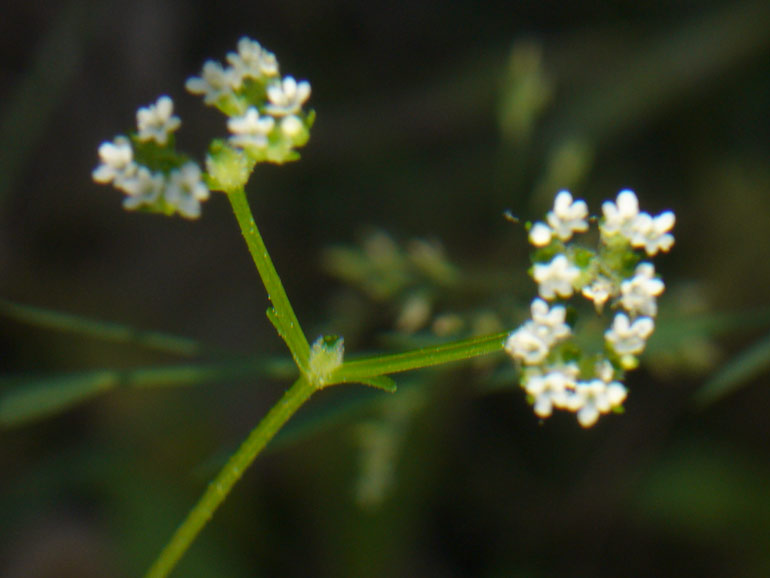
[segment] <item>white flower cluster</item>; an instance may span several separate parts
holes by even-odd
[[[143,208],[168,214],[178,213],[187,218],[197,218],[201,212],[200,202],[209,198],[209,189],[203,181],[200,169],[196,162],[174,155],[170,136],[181,124],[180,119],[173,115],[173,100],[164,95],[154,104],[137,111],[137,133],[130,138],[126,136],[118,136],[111,142],[103,142],[98,149],[101,164],[91,174],[96,182],[106,184],[111,183],[127,195],[123,206],[131,210]],[[151,168],[149,162],[158,157],[166,157],[162,167]],[[137,152],[141,153],[146,162],[136,160]]]
[[[239,41],[237,52],[229,52],[226,57],[229,66],[223,67],[220,63],[210,60],[205,63],[200,76],[189,78],[185,86],[190,93],[203,95],[205,103],[216,107],[229,117],[227,127],[231,134],[228,142],[232,147],[242,150],[254,160],[280,163],[297,158],[292,149],[303,146],[307,142],[314,115],[303,111],[303,107],[309,98],[311,89],[307,81],[297,82],[292,76],[280,77],[278,63],[274,54],[266,50],[257,42],[245,37]]]
[[[602,206],[604,217],[601,229],[603,239],[608,240],[617,237],[624,241],[628,241],[634,248],[644,248],[648,256],[654,256],[660,251],[666,252],[673,246],[674,238],[669,232],[675,224],[675,214],[671,211],[667,211],[655,217],[643,212],[639,212],[638,201],[634,192],[630,190],[623,190],[618,194],[616,202],[607,201]]]
[[[581,426],[591,427],[601,414],[621,410],[628,391],[620,382],[624,371],[638,366],[637,355],[641,354],[654,328],[654,318],[657,313],[657,298],[664,290],[664,282],[656,277],[653,263],[640,261],[642,257],[637,250],[642,248],[649,257],[669,250],[675,242],[671,232],[675,219],[673,212],[667,211],[655,217],[639,212],[637,197],[631,190],[622,190],[615,201],[603,203],[603,217],[600,221],[600,247],[598,251],[567,245],[575,233],[584,233],[589,229],[587,205],[581,200],[575,201],[569,192],[561,191],[556,197],[553,209],[547,214],[546,222],[537,222],[530,227],[529,240],[535,248],[532,276],[538,284],[539,297],[531,303],[531,319],[508,336],[504,348],[521,367],[521,384],[533,403],[535,414],[543,418],[550,416],[554,408],[575,412]],[[566,323],[567,311],[563,304],[549,305],[548,301],[571,298],[576,293],[592,301],[598,315],[607,303],[619,311],[613,315],[611,327],[604,334],[604,351],[583,352],[574,341],[573,329]]]

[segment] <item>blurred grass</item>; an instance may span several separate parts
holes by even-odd
[[[0,379],[0,428],[18,427],[72,408],[110,390],[125,388],[145,388],[195,386],[213,383],[252,380],[256,377],[264,377],[290,379],[297,370],[289,359],[255,359],[205,364],[114,370],[107,369],[38,377],[17,376]]]
[[[71,0],[64,3],[52,27],[37,45],[32,61],[19,83],[0,109],[0,170],[0,202],[5,202],[8,195],[17,188],[20,177],[29,165],[29,159],[49,128],[52,119],[63,99],[63,95],[74,80],[82,64],[88,13],[88,2],[79,0]]]
[[[770,334],[762,338],[734,356],[710,376],[695,394],[695,402],[702,407],[715,403],[724,397],[735,392],[740,388],[747,385],[760,376],[767,373],[770,368]]]
[[[124,344],[130,346],[138,346],[161,352],[190,357],[210,353],[224,354],[223,350],[202,344],[192,339],[153,331],[140,330],[127,325],[91,319],[78,315],[22,304],[0,299],[0,314],[30,326],[88,337],[104,341]]]

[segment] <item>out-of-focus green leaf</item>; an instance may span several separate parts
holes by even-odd
[[[117,381],[112,371],[97,371],[35,380],[25,387],[4,392],[0,398],[0,427],[9,428],[54,414],[86,401],[104,391],[115,388]]]
[[[770,369],[770,335],[768,335],[731,359],[709,378],[695,394],[695,402],[702,407],[710,404],[746,385],[753,379]]]
[[[770,325],[770,308],[760,308],[754,310],[699,314],[678,317],[668,316],[660,316],[655,332],[648,344],[646,352],[653,353],[662,350],[667,350],[687,339],[695,337],[713,337],[718,335]]]
[[[13,477],[0,495],[0,508],[5,526],[0,528],[0,538],[10,539],[9,529],[18,528],[29,512],[24,506],[30,495],[35,495],[39,509],[66,501],[67,488],[89,488],[96,485],[102,490],[93,507],[107,508],[109,512],[108,526],[114,549],[110,575],[141,576],[193,501],[197,490],[176,478],[172,480],[160,476],[158,470],[148,469],[136,461],[138,455],[133,451],[126,451],[112,443],[106,446],[96,443],[62,448],[31,464],[21,475]],[[202,539],[197,542],[181,563],[179,575],[191,578],[253,576],[253,569],[243,570],[244,560],[239,558],[231,540]],[[224,531],[212,528],[211,533]]]
[[[653,39],[649,39],[633,54],[624,57],[621,63],[614,63],[615,69],[610,69],[600,83],[592,79],[581,92],[576,94],[557,109],[545,130],[554,135],[577,135],[599,146],[612,141],[618,134],[625,134],[642,124],[684,102],[694,94],[703,92],[708,83],[716,82],[725,72],[736,68],[749,59],[766,51],[770,42],[766,24],[770,15],[770,6],[765,0],[726,3],[721,9],[705,11],[703,16]]]
[[[770,496],[767,491],[770,474],[763,457],[746,455],[737,455],[734,448],[706,446],[701,439],[682,446],[648,470],[640,486],[632,511],[646,523],[656,523],[670,531],[722,540],[727,538],[738,539],[740,535],[766,536],[763,547],[768,547],[767,531],[770,514]]]
[[[120,324],[95,320],[80,316],[12,302],[0,299],[0,314],[24,323],[48,329],[83,335],[106,341],[137,345],[157,351],[186,356],[200,355],[212,349],[192,339],[151,331],[144,331]]]
[[[120,387],[168,387],[190,385],[200,385],[205,383],[249,379],[259,376],[288,377],[294,374],[294,366],[289,360],[275,359],[254,359],[213,364],[131,369],[127,370],[98,370],[42,377],[13,377],[0,380],[0,386],[4,391],[0,395],[0,428],[17,427],[55,414],[87,401],[99,394]]]
[[[88,12],[86,2],[74,1],[67,3],[58,21],[39,45],[33,63],[12,94],[3,103],[3,112],[0,118],[0,149],[3,153],[0,157],[0,201],[15,184],[36,144],[42,139],[46,128],[56,108],[62,101],[62,94],[78,72],[85,36],[83,32],[87,24]]]

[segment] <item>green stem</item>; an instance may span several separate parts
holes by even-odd
[[[144,578],[163,578],[169,575],[177,563],[250,464],[287,421],[304,403],[316,389],[302,375],[274,406],[251,433],[209,486],[201,498],[175,533]]]
[[[509,332],[473,338],[461,341],[429,347],[403,353],[373,357],[346,362],[332,373],[328,379],[328,383],[349,383],[373,377],[416,369],[468,359],[501,351],[505,340]]]
[[[273,306],[268,312],[268,316],[275,326],[281,337],[286,343],[301,372],[307,375],[310,352],[310,348],[306,337],[303,332],[262,238],[254,220],[244,191],[241,189],[227,194],[247,245]]]

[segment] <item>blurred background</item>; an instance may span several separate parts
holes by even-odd
[[[184,123],[176,143],[201,161],[209,139],[223,134],[224,119],[182,88],[208,57],[219,60],[246,34],[277,54],[283,73],[311,81],[317,121],[300,163],[258,167],[248,189],[255,217],[309,338],[328,332],[343,334],[349,354],[396,350],[518,326],[533,293],[524,227],[503,217],[506,210],[523,220],[542,218],[557,191],[566,187],[598,213],[602,201],[632,187],[647,211],[675,210],[677,245],[655,264],[667,282],[657,326],[640,370],[629,375],[625,416],[607,416],[586,432],[567,414],[540,423],[523,398],[512,363],[504,356],[396,377],[401,390],[393,396],[352,387],[319,393],[245,476],[184,559],[174,576],[474,577],[531,576],[770,576],[770,387],[770,106],[770,5],[766,1],[488,2],[420,0],[409,2],[283,2],[5,0],[0,11],[0,534],[0,575],[13,578],[141,576],[224,461],[291,381],[282,344],[265,318],[266,297],[226,200],[214,194],[197,222],[123,211],[119,191],[91,182],[99,144],[133,128],[135,111],[168,93]]]

